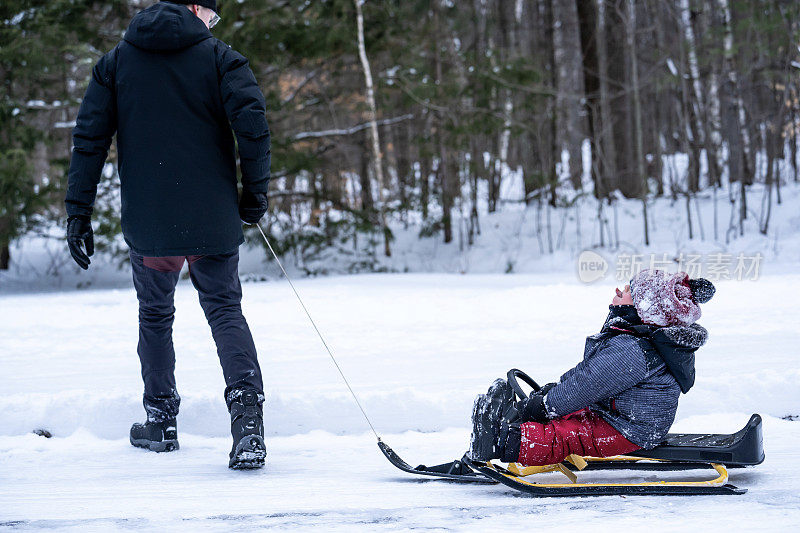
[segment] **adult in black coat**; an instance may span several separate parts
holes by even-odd
[[[72,133],[74,142],[66,201],[71,251],[77,263],[85,270],[90,262],[79,245],[84,241],[88,252],[92,251],[90,219],[101,174],[112,138],[116,132],[121,193],[123,236],[131,249],[144,256],[202,255],[232,252],[244,241],[237,208],[244,222],[255,223],[266,210],[270,165],[270,134],[265,115],[265,101],[246,58],[212,35],[205,23],[183,4],[161,2],[135,15],[121,42],[96,63]],[[239,205],[234,142],[230,127],[236,133],[242,177],[242,197]]]
[[[264,465],[263,416],[263,383],[252,336],[241,310],[241,286],[238,274],[238,246],[244,241],[241,221],[254,224],[265,214],[270,167],[270,135],[265,116],[265,101],[246,59],[208,31],[217,19],[215,0],[173,0],[153,5],[134,16],[122,42],[98,61],[80,108],[73,134],[74,142],[66,201],[69,249],[77,263],[86,270],[93,251],[91,217],[98,184],[113,135],[117,135],[122,211],[122,230],[130,251],[133,280],[139,302],[139,354],[144,384],[143,402],[148,420],[131,428],[131,444],[158,452],[178,449],[176,419],[181,401],[174,382],[175,354],[172,339],[175,289],[183,263],[188,259],[190,276],[212,331],[226,383],[225,399],[231,414],[232,447],[229,464],[231,468],[256,468]],[[242,196],[238,198],[235,147],[231,128],[237,137],[242,179]]]

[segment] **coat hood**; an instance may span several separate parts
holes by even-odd
[[[124,40],[139,48],[151,51],[161,51],[165,52],[181,50],[211,37],[211,33],[202,21],[188,10],[185,6],[169,3],[157,3],[134,16],[124,36]]]
[[[707,330],[698,324],[676,325],[661,327],[643,323],[639,317],[634,306],[613,306],[609,306],[610,313],[603,328],[603,332],[619,333],[628,332],[638,337],[646,338],[656,350],[679,385],[683,393],[688,392],[695,382],[695,353],[698,348],[706,343],[708,336]]]
[[[687,326],[671,326],[652,329],[648,338],[651,342],[680,386],[684,394],[693,386],[695,379],[695,351],[706,342],[708,335],[707,330],[698,324],[692,324]]]

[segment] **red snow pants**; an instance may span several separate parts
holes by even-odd
[[[624,454],[641,448],[628,440],[599,415],[587,408],[552,420],[546,424],[531,422],[521,424],[521,443],[518,463],[527,466],[536,466],[560,463],[570,454],[595,457],[607,457]]]

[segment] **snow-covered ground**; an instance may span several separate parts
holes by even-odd
[[[237,472],[227,470],[227,414],[221,395],[224,386],[211,336],[191,285],[183,280],[177,289],[175,333],[178,385],[183,401],[179,424],[181,451],[154,455],[127,444],[128,425],[143,416],[137,355],[136,298],[131,288],[0,295],[0,528],[90,531],[133,530],[248,531],[257,527],[302,530],[510,529],[675,530],[791,530],[800,526],[800,422],[783,419],[800,415],[799,320],[800,274],[769,273],[754,281],[719,281],[716,298],[704,306],[701,323],[710,330],[710,342],[698,352],[696,387],[682,399],[674,431],[731,432],[740,428],[754,411],[764,415],[766,463],[748,470],[731,470],[731,483],[750,489],[746,496],[529,499],[498,486],[470,486],[416,479],[393,468],[384,458],[285,281],[244,284],[244,309],[254,334],[265,378],[268,461],[263,471]],[[580,360],[585,336],[599,329],[613,292],[613,278],[590,285],[580,283],[573,273],[500,275],[404,274],[322,278],[295,282],[383,439],[409,462],[432,464],[458,458],[466,447],[472,398],[510,367],[522,368],[545,383]],[[38,428],[52,432],[50,440],[30,433]]]

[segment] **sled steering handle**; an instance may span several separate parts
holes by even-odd
[[[507,374],[507,379],[513,390],[520,400],[525,400],[529,396],[523,391],[518,382],[518,378],[520,379],[530,386],[534,392],[538,392],[541,387],[529,376],[524,372],[518,369],[510,369]]]

